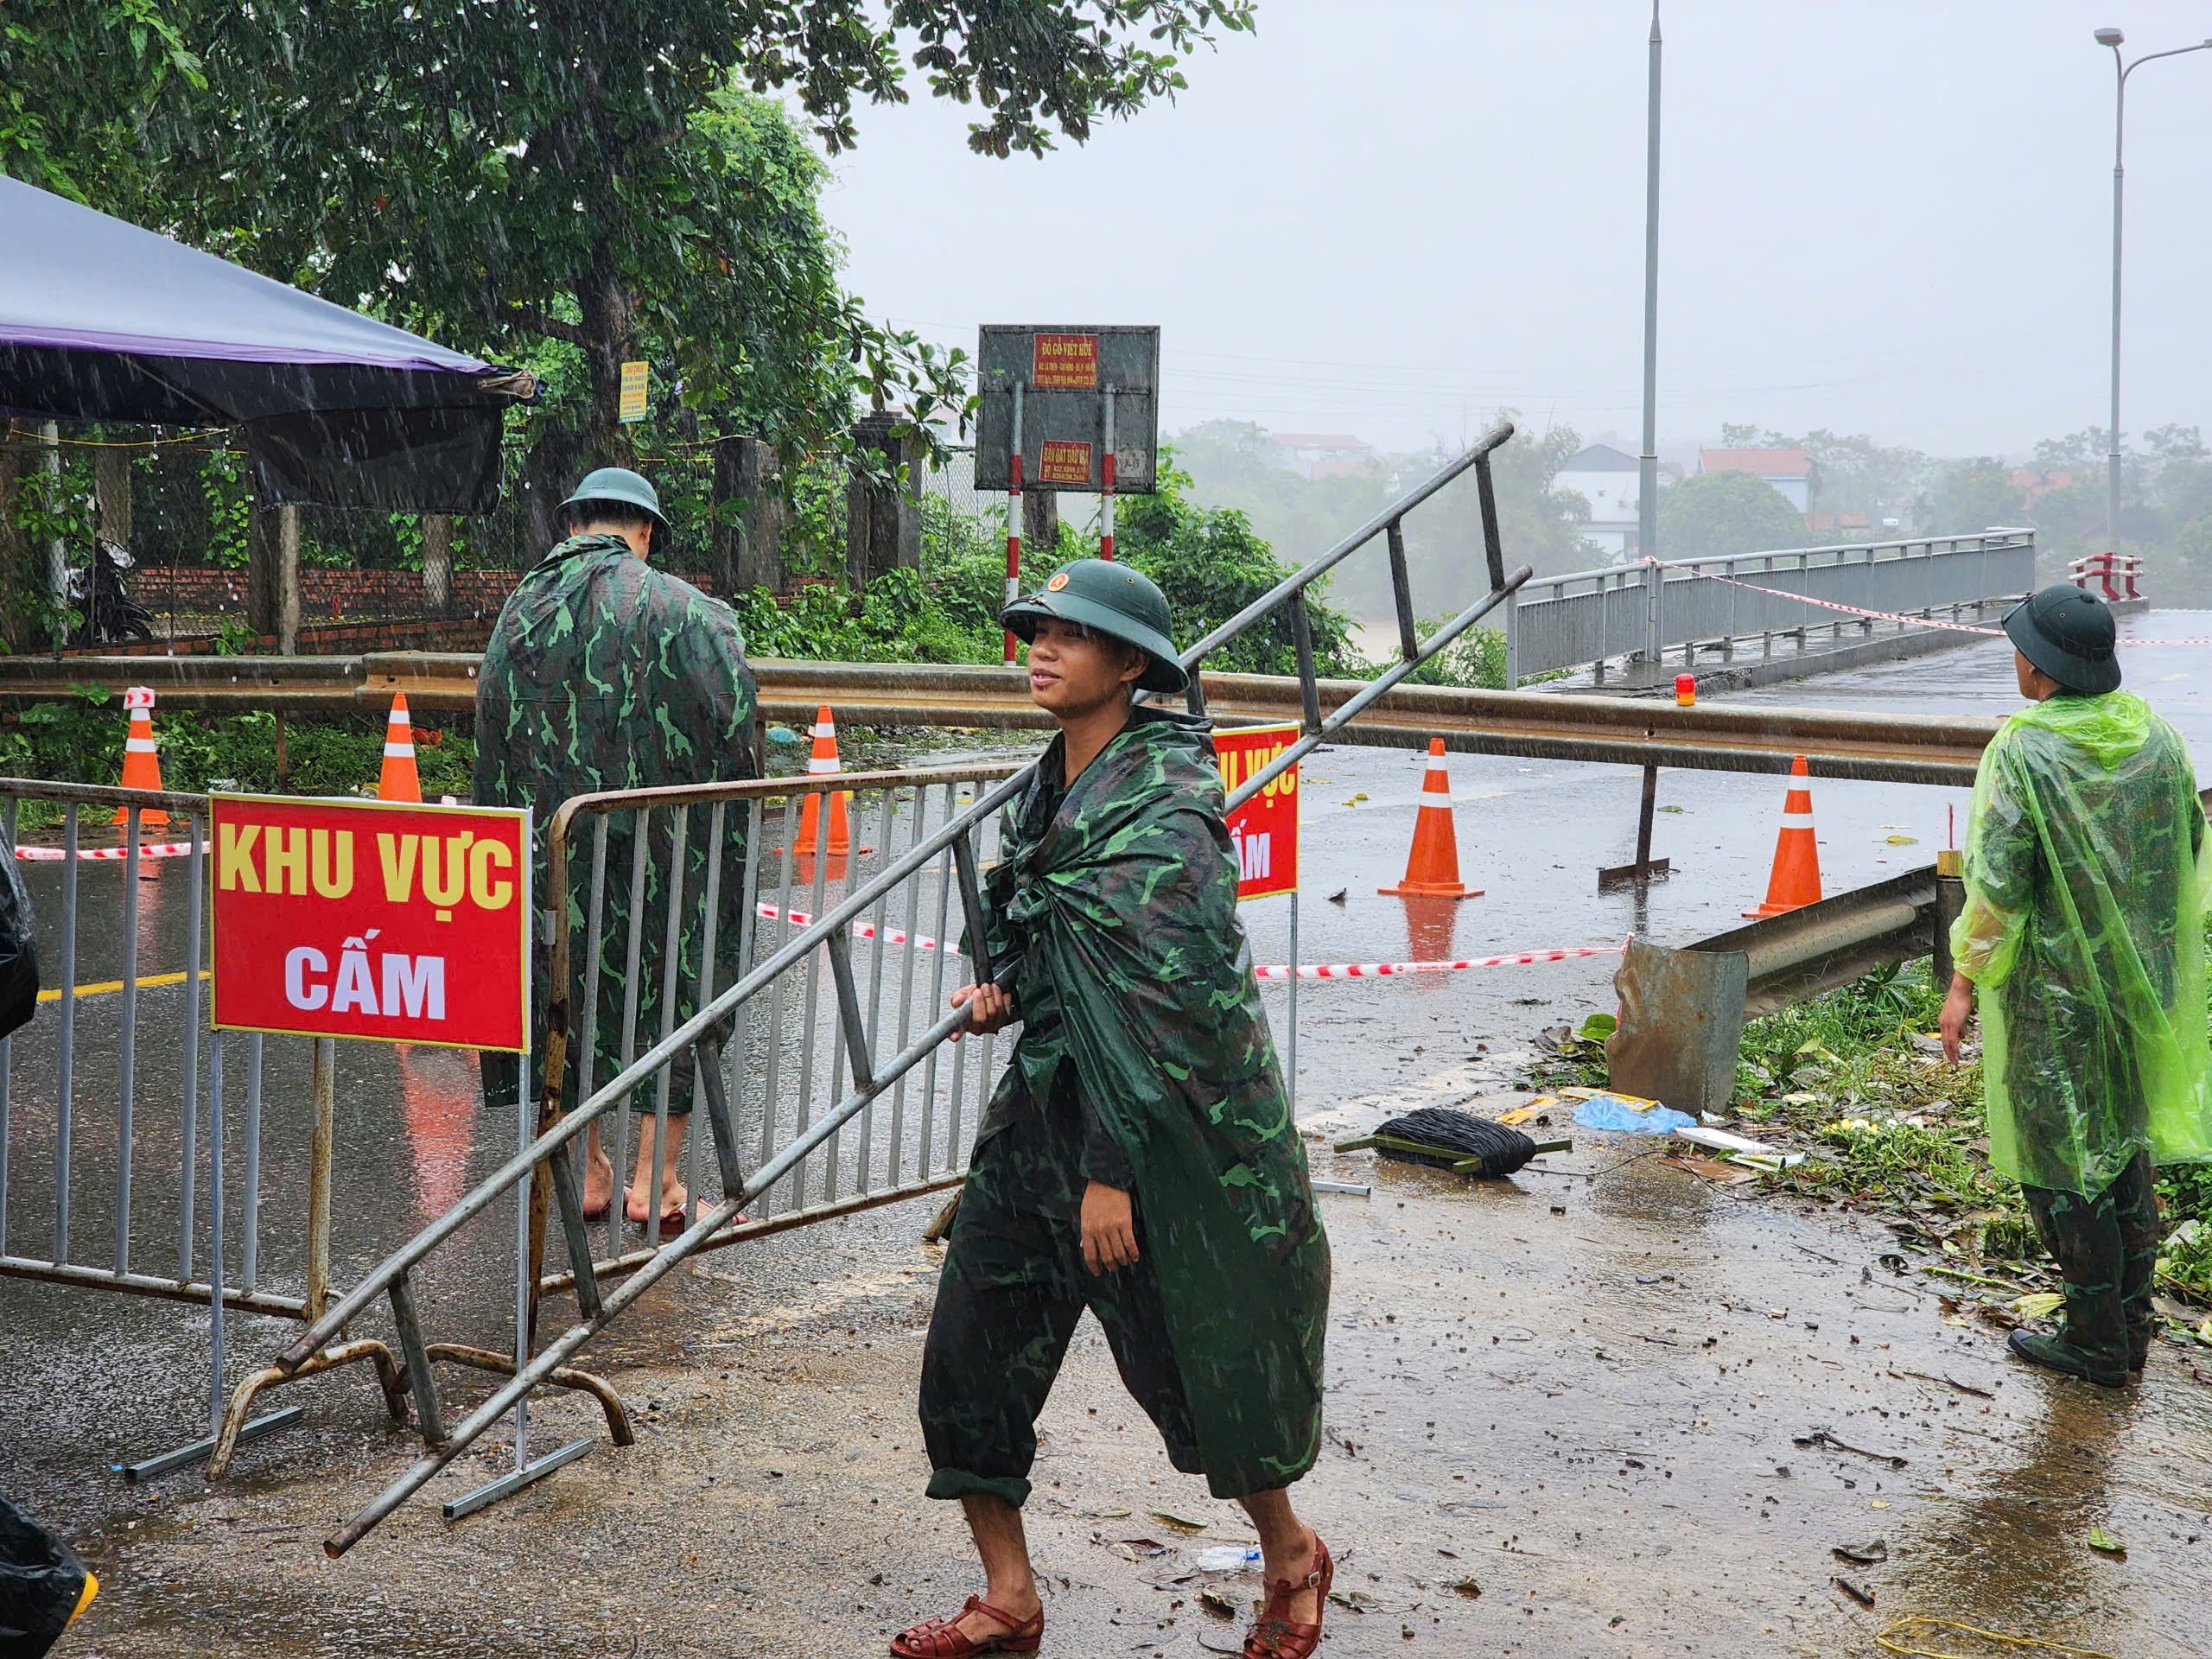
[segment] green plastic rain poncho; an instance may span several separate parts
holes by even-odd
[[[1991,1162],[2024,1184],[2094,1196],[2113,1182],[2141,1148],[2162,1164],[2212,1160],[2202,923],[2212,859],[2190,757],[2179,735],[2139,697],[2116,691],[2099,696],[2058,696],[2012,716],[1991,741],[1978,767],[1965,851],[1966,906],[1951,934],[1956,969],[1978,986]]]

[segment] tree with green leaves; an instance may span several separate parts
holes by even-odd
[[[754,164],[772,126],[739,92],[787,96],[833,153],[855,142],[855,105],[906,99],[909,57],[934,94],[980,105],[969,144],[988,154],[1041,151],[1182,88],[1179,54],[1250,20],[1249,0],[461,0],[428,8],[378,0],[175,0],[192,10],[210,95],[167,99],[148,137],[165,161],[182,167],[171,188],[193,238],[492,356],[515,361],[547,340],[576,348],[588,394],[587,458],[616,461],[631,453],[616,423],[621,366],[654,342],[669,355],[653,365],[689,410],[727,411],[763,382],[782,394],[751,401],[777,424],[765,434],[794,448],[821,440],[848,420],[850,378],[927,426],[961,396],[956,366],[914,338],[873,325],[808,245],[804,169]]]
[[[1662,557],[1671,560],[1721,557],[1814,544],[1803,517],[1783,493],[1756,474],[1740,470],[1689,475],[1662,495],[1659,512],[1659,537]]]

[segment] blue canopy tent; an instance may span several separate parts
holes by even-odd
[[[259,498],[273,505],[325,505],[423,512],[481,512],[497,505],[503,410],[535,399],[537,384],[528,372],[488,365],[15,179],[0,176],[0,412],[33,419],[238,427],[245,431]]]

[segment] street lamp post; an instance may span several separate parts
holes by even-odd
[[[2121,467],[2120,409],[2121,342],[2123,160],[2125,95],[2127,77],[2144,63],[2212,48],[2212,38],[2188,47],[2144,54],[2130,64],[2120,54],[2125,35],[2117,27],[2095,29],[2094,41],[2113,52],[2116,74],[2115,140],[2113,185],[2113,257],[2107,524],[2107,551],[2118,554]]]

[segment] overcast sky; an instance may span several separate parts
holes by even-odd
[[[826,210],[849,244],[849,280],[875,314],[972,350],[978,321],[1158,323],[1162,328],[1165,429],[1224,416],[1287,430],[1347,430],[1391,449],[1450,442],[1497,406],[1633,440],[1639,428],[1647,6],[1622,1],[1260,0],[1259,29],[1191,60],[1185,94],[1042,160],[976,158],[963,149],[967,111],[928,98],[863,115],[859,149],[838,160]],[[2090,31],[2106,22],[2126,29],[2129,54],[2212,36],[2212,4],[2129,0],[1853,0],[1850,5],[1671,0],[1665,6],[1658,410],[1662,452],[1715,438],[1722,421],[1870,434],[1942,454],[2024,452],[2036,439],[2104,422],[2107,403],[2113,68]],[[2211,422],[2212,52],[2149,65],[2130,79],[2125,430]]]

